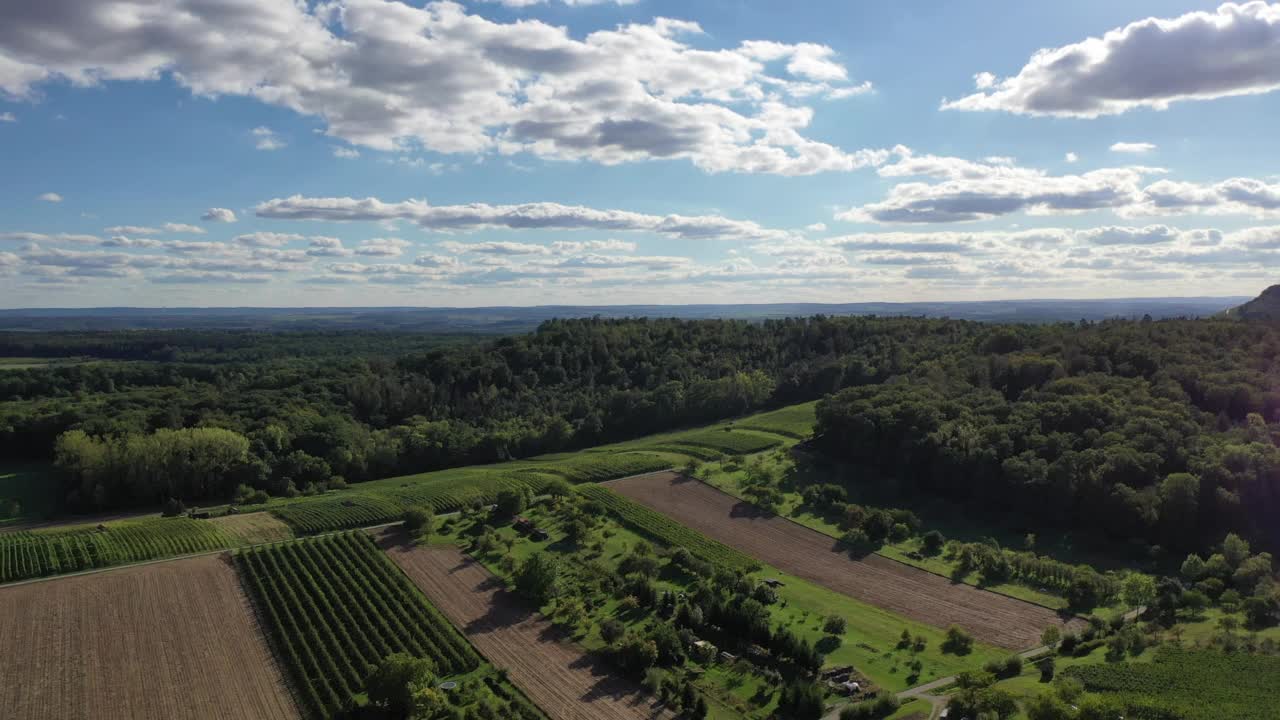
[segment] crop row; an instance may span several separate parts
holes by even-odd
[[[778,438],[744,432],[738,432],[726,429],[691,432],[671,439],[680,444],[709,448],[728,454],[739,455],[763,451],[781,444]]]
[[[664,452],[682,455],[704,461],[714,461],[722,458],[724,453],[711,448],[693,445],[687,445],[672,441],[643,447],[646,452]]]
[[[308,717],[329,718],[349,707],[373,664],[398,651],[433,660],[441,676],[467,672],[480,665],[474,650],[387,559],[367,534],[354,532],[259,547],[237,553],[236,563],[279,655],[287,669],[300,705]]]
[[[1066,673],[1082,682],[1090,692],[1099,692],[1118,697],[1126,706],[1139,710],[1156,709],[1186,720],[1215,720],[1228,717],[1234,720],[1259,720],[1276,717],[1276,708],[1280,706],[1280,657],[1245,653],[1228,654],[1210,650],[1186,650],[1167,646],[1159,650],[1153,662],[1079,666],[1069,669]]]
[[[382,484],[376,489],[344,492],[337,495],[305,500],[271,509],[271,513],[287,524],[299,535],[303,535],[368,526],[395,521],[406,509],[413,507],[429,507],[436,513],[453,512],[475,502],[491,503],[502,489],[529,488],[535,491],[540,484],[501,474],[480,474],[472,476],[448,477],[424,481],[407,481],[399,486],[392,487]]]
[[[734,549],[722,544],[678,523],[663,515],[599,485],[584,485],[576,489],[585,497],[599,503],[624,525],[668,547],[685,549],[695,556],[718,566],[739,570],[750,570],[759,566],[757,562]]]
[[[555,474],[575,483],[601,482],[643,473],[667,469],[671,466],[670,461],[660,457],[640,452],[607,453],[603,452],[584,452],[561,459],[542,462],[515,471],[523,476],[530,473]]]
[[[806,403],[748,417],[734,423],[734,427],[740,429],[764,431],[797,439],[803,439],[811,435],[816,424],[815,408],[813,403]]]
[[[206,522],[184,518],[168,518],[131,521],[105,525],[101,529],[84,527],[66,530],[7,533],[0,534],[0,582],[8,582],[116,565],[221,549],[235,543],[218,528]]]

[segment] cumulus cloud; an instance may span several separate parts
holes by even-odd
[[[1280,212],[1280,183],[1271,183],[1251,178],[1232,178],[1217,183],[1205,184],[1162,180],[1145,187],[1142,201],[1126,212],[1131,215],[1171,215],[1196,213],[1213,215],[1242,214],[1261,216],[1269,216]]]
[[[9,240],[33,243],[66,242],[81,244],[97,244],[101,242],[101,238],[91,234],[57,233],[52,234],[16,231],[17,232],[0,232],[0,240]]]
[[[240,235],[234,238],[234,242],[251,247],[281,247],[291,242],[301,241],[305,239],[302,235],[287,233],[265,232],[260,231]]]
[[[62,202],[64,198],[60,194],[53,192],[47,192],[38,196],[37,199],[45,202],[56,203]]]
[[[204,234],[207,232],[202,228],[188,224],[168,222],[158,227],[127,225],[114,226],[103,229],[105,233],[121,235],[156,235],[167,232],[174,233]]]
[[[226,208],[210,208],[201,216],[201,220],[208,222],[214,222],[227,223],[236,222],[237,218],[235,213],[231,210]]]
[[[1155,170],[1148,168],[1114,168],[1097,170],[1077,175],[1054,176],[1038,171],[958,161],[913,169],[911,174],[925,174],[948,179],[932,184],[917,182],[899,184],[892,188],[885,200],[838,212],[837,219],[859,222],[894,223],[938,223],[976,221],[1019,212],[1039,214],[1060,214],[1102,209],[1120,209],[1137,204],[1143,199],[1141,183],[1144,177]]]
[[[272,151],[284,148],[288,144],[271,129],[265,126],[259,126],[250,131],[254,139],[256,149],[266,151]]]
[[[444,153],[531,153],[543,158],[585,160],[609,164],[664,158],[686,159],[707,172],[753,172],[792,175],[849,170],[882,161],[883,151],[847,151],[804,135],[814,111],[800,102],[809,97],[841,98],[871,91],[870,83],[852,80],[832,49],[819,44],[748,41],[734,47],[709,49],[697,23],[665,18],[600,30],[576,38],[565,28],[530,19],[506,23],[487,20],[453,1],[428,2],[422,7],[386,0],[337,0],[327,3],[173,0],[160,9],[154,0],[119,0],[87,13],[79,0],[46,0],[0,5],[0,93],[29,98],[42,85],[58,78],[82,87],[114,80],[150,81],[166,75],[199,96],[241,95],[321,119],[327,134],[353,145],[388,151],[421,148]],[[274,149],[284,142],[265,125],[253,131],[258,148]]]
[[[14,123],[18,120],[13,113],[9,112],[0,113],[0,122]]]
[[[509,205],[492,205],[481,203],[446,206],[433,206],[422,200],[387,203],[375,198],[310,198],[296,195],[288,198],[269,200],[256,207],[258,217],[295,220],[358,221],[410,220],[429,230],[458,231],[487,228],[630,231],[651,232],[681,239],[734,239],[753,240],[788,237],[787,231],[766,229],[754,222],[734,220],[718,216],[651,215],[619,210],[606,210],[544,202]]]
[[[309,246],[306,252],[307,255],[315,257],[344,257],[352,255],[354,251],[344,247],[341,239],[335,237],[321,236],[314,236],[309,239]]]
[[[1065,162],[1071,164],[1076,164],[1079,160],[1079,156],[1074,152],[1067,152],[1064,157]]]
[[[405,248],[412,244],[400,238],[374,238],[361,242],[355,251],[356,255],[380,257],[396,257],[402,255]]]
[[[354,148],[336,146],[332,148],[332,153],[334,157],[344,159],[355,159],[360,157],[359,151]]]
[[[1108,147],[1111,152],[1127,154],[1143,154],[1151,152],[1158,148],[1155,144],[1144,142],[1117,142]]]
[[[1280,4],[1256,2],[1222,4],[1215,12],[1193,12],[1171,19],[1148,18],[1058,49],[1040,49],[1016,75],[1002,79],[980,72],[975,93],[954,101],[943,101],[943,109],[976,111],[995,110],[1031,115],[1053,115],[1091,118],[1145,107],[1163,110],[1174,102],[1270,92],[1280,87]]]

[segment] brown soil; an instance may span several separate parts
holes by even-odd
[[[258,720],[293,720],[299,717],[227,555],[211,555],[0,589],[0,713],[4,718],[31,720],[233,719]]]
[[[937,627],[962,626],[979,641],[1008,649],[1023,650],[1037,646],[1043,629],[1052,624],[1062,625],[1064,621],[1056,611],[951,581],[946,578],[873,554],[857,561],[841,550],[832,538],[781,517],[763,513],[758,508],[703,483],[671,472],[636,476],[606,483],[607,487],[668,516],[685,525],[790,574],[905,617]]]
[[[508,671],[511,680],[553,720],[633,720],[670,716],[653,708],[639,686],[618,677],[613,670],[565,639],[549,622],[527,608],[524,602],[504,589],[503,583],[477,562],[451,547],[426,547],[401,544],[395,534],[384,531],[381,542],[393,560],[494,666]]]

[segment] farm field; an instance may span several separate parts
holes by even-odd
[[[185,518],[157,518],[107,522],[100,527],[91,525],[69,526],[0,533],[0,582],[9,582],[189,554],[220,550],[236,544],[232,537],[210,522]]]
[[[1116,699],[1137,714],[1140,708],[1151,708],[1167,717],[1175,717],[1187,720],[1217,720],[1221,718],[1236,720],[1268,720],[1276,717],[1280,701],[1280,657],[1243,653],[1229,654],[1164,647],[1157,650],[1152,662],[1091,665],[1070,668],[1065,674],[1081,681],[1086,690]]]
[[[510,679],[554,720],[627,720],[670,716],[652,708],[639,687],[610,673],[608,668],[598,667],[581,650],[564,641],[552,625],[504,589],[501,580],[453,547],[430,547],[402,545],[394,533],[383,533],[381,542],[391,557],[429,598],[494,665],[508,671]]]
[[[761,514],[756,508],[709,486],[670,472],[610,482],[606,487],[646,505],[699,532],[787,572],[884,609],[936,627],[958,625],[970,631],[979,641],[1010,649],[1021,650],[1036,646],[1045,626],[1064,623],[1055,611],[967,586],[873,554],[861,560],[850,559],[831,538],[780,517]]]
[[[470,646],[424,599],[364,533],[349,533],[257,547],[235,554],[235,562],[289,674],[307,718],[329,718],[356,701],[369,668],[395,652],[433,660],[440,676],[461,675],[475,670],[481,663]]]
[[[0,646],[19,650],[0,654],[0,702],[4,717],[16,720],[70,720],[86,718],[112,720],[192,718],[197,719],[291,720],[300,717],[265,641],[258,630],[250,605],[227,556],[207,556],[0,589]]]
[[[255,512],[226,515],[208,521],[238,544],[247,545],[281,541],[293,538],[292,530],[283,522],[266,512]]]

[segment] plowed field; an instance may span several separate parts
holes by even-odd
[[[1039,606],[958,583],[874,554],[857,561],[837,547],[835,539],[780,517],[763,514],[755,507],[705,484],[674,473],[656,473],[607,482],[604,486],[662,513],[691,528],[786,572],[872,605],[936,627],[960,626],[971,632],[978,641],[1010,649],[1023,650],[1037,646],[1044,627],[1064,622],[1055,612]]]
[[[0,593],[0,717],[19,720],[73,720],[194,719],[295,720],[299,717],[227,556],[219,554],[2,588]]]
[[[508,671],[511,681],[554,720],[634,720],[670,716],[654,710],[638,686],[618,677],[578,648],[562,640],[559,632],[548,622],[526,608],[525,604],[504,589],[501,581],[479,564],[453,548],[421,547],[396,544],[394,535],[384,534],[382,543],[392,558],[440,611],[462,630],[478,651],[497,667]]]

